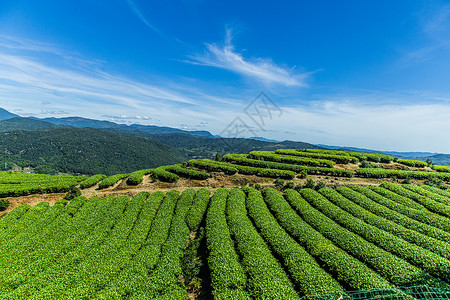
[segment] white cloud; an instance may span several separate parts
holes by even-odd
[[[445,102],[422,104],[372,105],[361,104],[356,100],[338,102],[320,101],[314,102],[307,106],[282,107],[284,112],[283,116],[267,124],[269,129],[280,131],[287,129],[297,134],[289,135],[291,139],[299,140],[319,144],[362,147],[379,150],[420,151],[450,153],[450,140],[446,138],[450,129],[450,102]],[[269,134],[269,138],[280,139],[279,134]]]
[[[382,150],[450,152],[450,140],[446,137],[450,131],[450,98],[446,95],[431,95],[417,90],[403,93],[390,93],[379,91],[344,91],[339,94],[327,94],[318,96],[317,100],[302,101],[296,98],[294,89],[285,88],[284,101],[277,102],[277,94],[269,95],[283,109],[283,115],[268,121],[264,131],[258,130],[256,125],[247,119],[243,110],[256,94],[243,89],[240,99],[227,89],[217,86],[201,89],[203,82],[195,81],[172,81],[165,78],[156,78],[149,83],[102,71],[97,65],[89,69],[89,64],[79,64],[79,60],[64,59],[64,64],[58,65],[54,63],[50,66],[39,58],[40,50],[33,50],[37,54],[29,53],[19,56],[20,49],[14,49],[14,55],[0,46],[0,106],[11,111],[20,111],[22,115],[45,117],[64,112],[89,118],[102,119],[114,117],[127,123],[136,120],[144,124],[178,127],[205,129],[217,134],[223,131],[236,117],[240,117],[260,136],[277,140],[288,139],[316,143],[363,147]],[[57,50],[55,55],[65,55],[64,51]],[[286,103],[301,103],[290,106]]]
[[[206,46],[207,50],[204,54],[191,56],[188,63],[220,68],[255,79],[259,80],[265,83],[269,84],[273,83],[280,84],[287,86],[306,86],[306,80],[310,74],[306,73],[296,73],[293,68],[288,68],[277,65],[269,59],[261,58],[245,59],[243,55],[235,51],[232,41],[231,31],[227,30],[225,42],[223,46],[207,43]]]

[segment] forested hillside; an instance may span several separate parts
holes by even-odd
[[[185,161],[187,157],[179,150],[159,142],[140,137],[118,134],[90,128],[81,129],[75,128],[57,128],[45,130],[4,132],[0,136],[0,143],[1,147],[0,162],[2,166],[7,162],[7,169],[9,164],[16,164],[23,167],[28,166],[34,167],[36,172],[49,173],[59,172],[88,175],[97,173],[112,174],[130,172],[138,169],[155,167],[163,165],[178,163]]]

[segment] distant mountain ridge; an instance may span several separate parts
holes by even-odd
[[[415,157],[426,157],[436,155],[442,153],[424,152],[411,152],[389,151],[383,151],[364,148],[353,147],[339,146],[332,146],[320,144],[316,145],[319,146],[329,149],[346,149],[351,151],[366,152],[373,152],[382,153],[394,156],[402,157],[406,158]]]
[[[148,125],[132,124],[133,125],[120,124],[109,121],[101,120],[90,119],[81,117],[67,117],[63,118],[48,118],[38,119],[50,123],[57,125],[62,125],[74,127],[79,128],[87,128],[106,129],[112,128],[131,131],[138,130],[153,134],[162,134],[181,133],[185,133],[198,136],[214,137],[210,132],[206,131],[188,131],[175,128],[152,125]]]
[[[239,153],[248,153],[255,150],[264,150],[268,151],[291,148],[295,149],[306,148],[348,149],[353,151],[376,152],[384,153],[398,157],[422,160],[431,159],[435,165],[450,165],[450,155],[425,152],[407,152],[381,151],[352,147],[321,145],[315,145],[303,142],[269,140],[261,137],[241,138],[224,138],[213,135],[207,131],[188,131],[176,128],[135,124],[131,125],[119,124],[110,121],[90,119],[81,117],[49,118],[31,118],[21,117],[0,108],[0,132],[12,132],[16,130],[35,131],[45,131],[44,135],[40,133],[28,134],[30,141],[20,141],[28,145],[37,138],[51,138],[58,129],[65,128],[79,129],[92,128],[100,131],[107,131],[117,134],[123,144],[128,137],[133,144],[138,136],[152,142],[161,143],[169,149],[175,149],[179,151],[174,161],[179,162],[193,158],[214,158],[216,154]],[[17,153],[13,156],[3,155],[2,165],[8,157],[10,162],[26,165],[25,161],[32,166],[52,166],[53,170],[59,171],[63,170],[80,173],[81,169],[75,167],[75,163],[71,162],[71,168],[62,168],[51,163],[56,158],[34,156],[30,159],[23,155]],[[129,168],[117,161],[113,161],[111,165],[106,168],[104,173],[115,168],[115,173],[126,172]],[[152,161],[159,162],[164,161],[165,152],[157,152]],[[76,142],[82,143],[82,136],[78,134],[73,136],[75,140],[72,146],[77,146]],[[39,151],[44,153],[49,150],[42,143]],[[0,145],[3,149],[8,140],[0,140]],[[89,135],[100,136],[99,132],[95,133],[87,131]],[[57,160],[64,161],[63,157],[59,156]],[[83,167],[83,173],[89,170]],[[103,141],[108,144],[114,141]],[[100,149],[105,145],[99,145]]]
[[[17,117],[19,117],[18,115],[11,113],[8,111],[2,108],[0,108],[0,121],[1,121]]]
[[[4,120],[0,121],[0,132],[6,132],[16,130],[33,130],[46,129],[62,127],[61,125],[57,125],[47,122],[36,119],[19,117],[14,117]]]
[[[320,146],[329,149],[346,149],[351,151],[366,152],[371,152],[382,153],[396,157],[402,158],[413,159],[424,161],[427,161],[429,158],[434,163],[432,164],[450,166],[450,154],[435,153],[429,152],[409,152],[387,151],[380,151],[362,148],[353,147],[337,146],[332,146],[319,144],[316,146]]]

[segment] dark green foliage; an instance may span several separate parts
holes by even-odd
[[[314,189],[315,185],[315,183],[313,179],[309,178],[308,178],[305,183],[303,187],[304,188],[309,188]]]
[[[69,191],[64,198],[66,200],[71,200],[77,197],[81,196],[81,192],[79,188],[73,187],[69,190]]]
[[[284,185],[284,189],[293,189],[294,187],[294,182],[290,181],[289,181]]]
[[[5,150],[0,153],[0,165],[14,163],[22,167],[28,166],[49,172],[57,171],[65,173],[94,175],[103,173],[107,175],[130,172],[137,170],[182,162],[186,160],[185,154],[181,151],[170,146],[144,138],[134,136],[118,134],[96,129],[88,128],[81,129],[75,128],[56,128],[47,130],[25,131],[19,131],[0,133],[0,147]]]
[[[315,190],[320,190],[320,189],[325,187],[326,186],[325,182],[320,181],[320,182],[317,183],[315,187]]]
[[[158,134],[150,134],[139,130],[127,131],[122,130],[106,129],[115,132],[123,134],[130,134],[140,136],[172,146],[181,150],[187,155],[189,159],[200,158],[216,159],[216,154],[240,153],[241,154],[257,150],[272,151],[279,149],[315,148],[319,149],[322,148],[308,143],[300,142],[285,141],[280,143],[276,143],[243,138],[212,138],[201,136],[195,136],[190,134],[184,133]]]
[[[218,161],[222,161],[223,159],[223,155],[219,154],[221,153],[216,153],[215,156],[215,160]]]
[[[7,199],[0,199],[0,211],[2,211],[6,210],[10,203],[9,202]]]
[[[14,117],[0,122],[0,132],[5,132],[17,130],[32,130],[47,129],[60,127],[62,126],[55,125],[51,123],[40,120],[28,118],[18,117]]]
[[[373,163],[366,160],[362,160],[360,164],[360,168],[379,168],[379,166]]]
[[[284,186],[285,182],[286,181],[280,178],[278,178],[274,181],[274,185],[279,188],[285,187]]]
[[[181,260],[181,264],[182,268],[183,278],[187,284],[190,284],[193,280],[199,276],[201,268],[203,264],[202,260],[198,259],[199,254],[198,251],[201,244],[203,240],[205,235],[205,231],[203,227],[199,229],[199,230],[195,238],[189,242],[189,244],[185,251],[183,256]]]

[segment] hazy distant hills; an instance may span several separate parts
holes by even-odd
[[[4,167],[5,161],[8,166],[17,165],[21,167],[33,167],[37,172],[46,173],[53,173],[62,172],[78,174],[93,174],[98,173],[113,174],[183,162],[191,158],[214,158],[217,153],[223,154],[230,153],[247,153],[254,150],[275,150],[281,148],[320,148],[311,144],[299,142],[286,142],[277,143],[247,139],[232,139],[214,138],[208,131],[187,131],[166,127],[135,125],[128,126],[107,121],[103,121],[81,118],[50,118],[46,119],[24,118],[6,114],[10,118],[0,122],[0,165]]]
[[[77,174],[92,174],[99,173],[112,174],[130,172],[135,170],[182,162],[192,158],[214,158],[216,154],[237,153],[246,153],[256,150],[270,150],[295,148],[344,148],[337,146],[315,145],[303,142],[285,141],[281,142],[257,137],[249,138],[221,138],[213,135],[207,131],[185,131],[180,129],[150,125],[125,125],[112,122],[78,117],[37,119],[20,117],[0,108],[0,166],[7,164],[7,169],[13,165],[35,168],[36,172],[47,173],[63,172]],[[431,158],[433,163],[441,165],[450,165],[450,155],[421,152],[384,152],[391,155],[424,160]],[[350,148],[345,149],[360,151],[373,151],[368,149]]]
[[[450,154],[444,154],[428,152],[409,152],[387,151],[378,151],[369,149],[352,147],[338,146],[332,146],[320,144],[318,146],[330,149],[344,149],[353,151],[366,152],[373,152],[382,153],[396,157],[402,158],[413,159],[424,161],[428,159],[432,160],[433,164],[440,165],[446,165],[450,166]]]
[[[18,115],[11,113],[6,110],[2,108],[0,108],[0,121],[1,121],[12,118],[16,117],[20,117]]]
[[[65,118],[45,118],[40,120],[48,122],[57,125],[62,125],[79,128],[85,128],[89,127],[99,129],[111,129],[111,128],[124,130],[125,131],[133,131],[138,130],[153,134],[163,134],[180,133],[184,133],[199,136],[215,137],[208,131],[187,131],[175,128],[167,127],[163,127],[152,125],[143,125],[135,124],[131,125],[119,124],[112,122],[108,121],[91,119],[79,117],[67,117]]]

